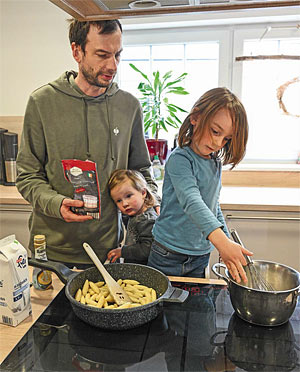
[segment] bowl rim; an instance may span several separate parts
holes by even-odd
[[[273,261],[259,260],[253,260],[253,263],[263,263],[277,265],[285,268],[288,269],[294,273],[298,278],[298,286],[291,288],[287,290],[282,290],[276,291],[278,290],[272,291],[267,291],[261,290],[254,288],[249,287],[236,282],[230,275],[229,271],[226,267],[225,272],[227,277],[229,281],[238,286],[247,289],[245,290],[249,290],[262,293],[275,294],[290,293],[298,290],[298,296],[300,293],[300,273],[295,269],[291,267],[284,264],[278,263]]]

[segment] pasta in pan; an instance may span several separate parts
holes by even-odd
[[[100,281],[95,283],[87,279],[84,284],[83,287],[78,289],[75,295],[75,300],[85,305],[99,308],[112,309],[123,309],[132,308],[140,306],[145,305],[156,300],[157,296],[156,291],[152,288],[142,285],[138,281],[130,279],[120,279],[116,282],[125,290],[129,297],[132,302],[128,302],[118,306],[115,302],[112,296],[109,291],[107,286],[104,281]]]

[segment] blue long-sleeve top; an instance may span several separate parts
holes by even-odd
[[[178,146],[171,154],[165,166],[165,174],[162,193],[161,211],[153,229],[153,235],[155,240],[173,251],[190,255],[202,255],[211,252],[214,247],[207,238],[211,232],[221,227],[228,237],[229,235],[219,203],[219,198],[221,187],[221,175],[222,167],[220,159],[211,158],[207,159],[198,155],[189,147],[179,148]]]

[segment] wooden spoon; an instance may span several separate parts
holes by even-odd
[[[111,276],[107,271],[96,255],[95,253],[88,243],[84,242],[83,246],[86,252],[94,263],[103,277],[112,296],[117,304],[117,305],[121,305],[128,302],[131,303],[133,302],[131,300],[125,291],[123,289]]]

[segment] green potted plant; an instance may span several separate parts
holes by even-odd
[[[168,149],[167,140],[158,138],[161,130],[168,132],[168,127],[178,128],[182,124],[181,120],[177,117],[178,112],[187,112],[186,110],[174,104],[170,103],[168,97],[170,94],[185,95],[189,94],[179,83],[185,79],[188,73],[183,73],[183,74],[172,80],[172,71],[168,71],[162,77],[159,71],[153,72],[153,79],[150,79],[147,75],[137,68],[134,64],[130,64],[131,67],[143,77],[144,81],[140,82],[138,86],[138,89],[142,95],[140,99],[144,115],[144,127],[145,133],[151,133],[152,137],[146,140],[151,160],[153,160],[154,156],[158,155],[161,162],[164,163],[166,158]]]

